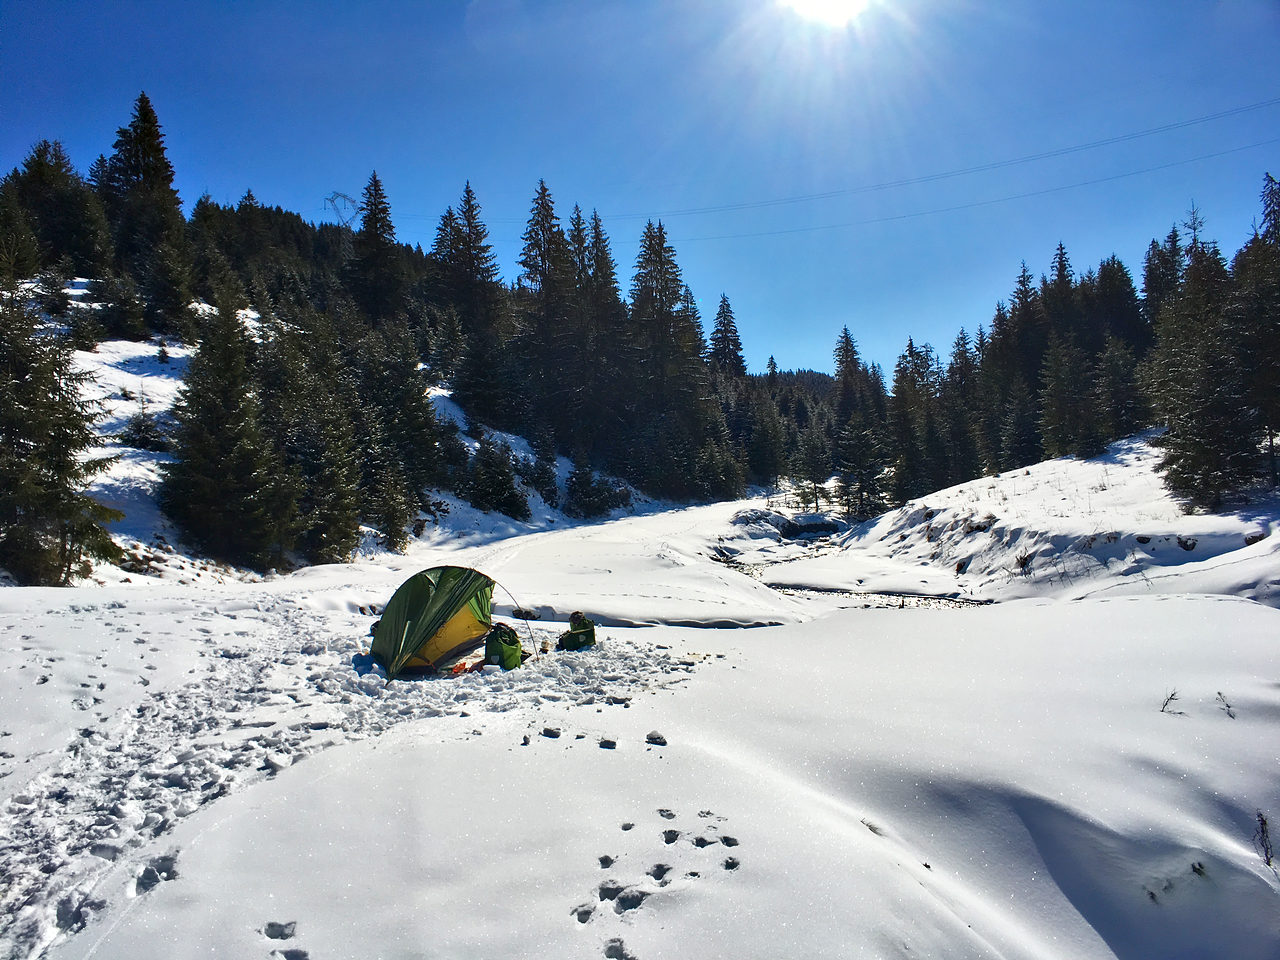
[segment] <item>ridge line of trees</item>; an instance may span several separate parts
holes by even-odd
[[[1095,455],[1111,440],[1153,423],[1161,426],[1165,483],[1189,504],[1214,508],[1261,477],[1276,483],[1275,435],[1279,418],[1280,188],[1265,176],[1261,227],[1229,263],[1205,235],[1198,210],[1145,254],[1141,289],[1114,255],[1078,276],[1062,243],[1038,282],[1024,262],[1009,296],[972,338],[961,329],[945,363],[932,346],[909,340],[890,375],[863,360],[847,326],[834,345],[834,374],[779,370],[771,356],[764,375],[748,375],[732,304],[722,293],[708,334],[661,221],[646,224],[625,297],[602,218],[575,206],[563,221],[545,181],[535,187],[515,281],[503,283],[472,185],[441,215],[430,250],[397,240],[389,196],[375,171],[363,191],[358,230],[310,222],[247,194],[232,207],[202,196],[184,218],[157,113],[144,93],[112,146],[82,178],[57,141],[41,141],[0,184],[0,271],[10,284],[3,312],[11,356],[31,355],[39,322],[23,311],[14,281],[35,277],[40,309],[65,332],[58,377],[70,377],[69,347],[89,348],[106,337],[177,339],[197,345],[182,396],[168,421],[131,423],[131,435],[170,452],[160,500],[186,538],[217,558],[262,568],[292,561],[331,562],[349,558],[366,523],[401,548],[412,522],[440,512],[431,490],[451,489],[482,507],[525,517],[531,492],[555,499],[555,456],[573,460],[566,510],[589,517],[620,502],[596,471],[608,471],[653,494],[682,499],[725,498],[788,475],[819,501],[831,477],[844,512],[860,518],[947,485],[1058,455]],[[446,383],[475,425],[480,447],[470,455],[453,427],[437,418],[427,390]],[[80,511],[79,533],[61,537],[87,551],[106,549],[101,516],[78,501],[89,472],[59,480]],[[32,510],[0,501],[0,565],[11,569]],[[57,563],[16,574],[27,580],[65,580],[83,566],[72,545]],[[93,310],[72,307],[60,293],[69,276],[92,276]],[[477,425],[529,436],[536,456],[519,459]],[[34,430],[46,412],[23,408],[10,430]],[[16,472],[38,454],[23,452],[0,463]],[[85,407],[78,422],[91,428],[94,412]]]

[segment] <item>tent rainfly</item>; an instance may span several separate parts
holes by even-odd
[[[443,662],[478,648],[492,626],[492,597],[495,581],[476,570],[458,566],[441,566],[423,570],[413,575],[396,590],[375,627],[371,653],[382,666],[389,681],[406,669],[416,667],[436,668]]]

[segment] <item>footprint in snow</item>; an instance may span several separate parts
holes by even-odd
[[[654,862],[635,883],[630,883],[611,878],[597,885],[593,900],[575,906],[568,912],[581,924],[586,924],[596,917],[602,904],[611,903],[614,915],[623,916],[637,910],[650,897],[658,894],[672,883],[671,875],[677,868],[672,862]],[[665,848],[674,848],[672,859],[678,863],[683,859],[681,878],[687,882],[703,877],[703,870],[689,867],[703,867],[705,854],[692,853],[692,860],[686,851],[702,851],[717,844],[731,848],[739,846],[740,842],[736,836],[719,833],[719,825],[726,819],[704,809],[697,816],[704,821],[703,831],[686,842],[680,842],[687,832],[675,827],[663,829],[661,835]],[[742,863],[736,855],[721,858],[719,865],[724,871],[730,872],[738,870]],[[597,857],[600,868],[608,870],[620,863],[622,857],[606,854]],[[677,813],[668,808],[661,808],[656,811],[662,821],[676,821]],[[620,827],[625,833],[634,830],[634,822],[623,822]],[[618,956],[626,955],[620,940],[610,940],[610,944],[617,943]]]
[[[272,921],[266,923],[261,931],[267,938],[275,940],[288,940],[294,937],[296,930],[296,921],[291,921],[284,923]]]
[[[176,879],[178,875],[176,868],[177,853],[172,853],[153,858],[147,862],[137,874],[134,883],[134,895],[139,896],[149,891],[160,883]]]
[[[612,938],[605,943],[604,956],[607,960],[636,960],[634,955],[628,952],[623,941],[619,938]]]

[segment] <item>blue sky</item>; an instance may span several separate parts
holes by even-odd
[[[1264,170],[1280,175],[1280,3],[1275,0],[1161,0],[1054,3],[1043,0],[874,0],[846,26],[833,27],[773,0],[425,0],[416,3],[76,2],[0,0],[0,165],[9,170],[39,138],[61,139],[82,171],[110,147],[141,89],[155,102],[187,209],[203,192],[230,204],[251,187],[259,200],[325,220],[324,197],[337,190],[357,197],[374,168],[385,183],[400,240],[429,246],[439,215],[473,182],[507,280],[515,279],[519,240],[538,178],[545,178],[564,218],[575,202],[605,218],[626,290],[645,219],[663,218],[708,325],[722,291],[732,299],[750,369],[760,371],[771,353],[783,368],[831,369],[831,349],[847,323],[867,358],[890,368],[909,335],[946,353],[960,326],[973,332],[1008,294],[1023,258],[1038,276],[1061,240],[1079,273],[1116,252],[1140,281],[1142,253],[1195,203],[1228,256],[1250,235]]]

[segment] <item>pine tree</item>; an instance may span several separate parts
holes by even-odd
[[[877,429],[868,423],[861,414],[857,414],[840,432],[835,445],[836,496],[847,517],[862,520],[878,514],[884,507],[884,496],[881,486],[881,476],[886,466]]]
[[[1185,252],[1182,246],[1181,237],[1175,224],[1171,229],[1163,245],[1152,239],[1144,261],[1143,294],[1142,307],[1148,330],[1154,331],[1165,303],[1175,295],[1181,283],[1185,266]]]
[[[586,342],[590,357],[581,373],[585,380],[585,415],[590,426],[581,439],[591,457],[599,457],[616,468],[631,455],[629,444],[635,429],[637,400],[643,359],[629,320],[628,311],[621,294],[609,239],[598,213],[593,211],[590,221],[588,245],[589,266],[584,295],[586,315]]]
[[[519,261],[522,271],[517,280],[516,298],[518,306],[519,340],[529,408],[548,416],[557,439],[563,444],[571,441],[579,382],[573,374],[578,368],[575,346],[581,342],[583,331],[574,324],[575,271],[570,247],[554,208],[554,203],[545,181],[540,180],[523,237],[523,247]]]
[[[1238,331],[1247,366],[1245,371],[1249,403],[1257,410],[1262,436],[1267,452],[1267,472],[1271,486],[1277,486],[1279,472],[1276,447],[1276,435],[1280,430],[1280,184],[1268,174],[1265,178],[1262,194],[1263,220],[1261,229],[1234,258],[1232,265],[1234,291],[1226,310],[1229,326]]]
[[[1136,367],[1133,352],[1125,341],[1109,335],[1092,374],[1093,394],[1092,399],[1095,412],[1098,436],[1103,443],[1130,435],[1143,424],[1144,409],[1136,384]]]
[[[1038,413],[1036,404],[1025,382],[1019,377],[1011,384],[1003,418],[1000,423],[1000,436],[1002,469],[1016,468],[1037,462],[1042,458],[1038,430]]]
[[[649,222],[644,231],[632,286],[631,322],[643,361],[638,380],[636,414],[640,429],[636,445],[647,453],[645,462],[636,465],[634,477],[652,491],[681,498],[695,493],[697,465],[705,444],[719,439],[713,436],[714,411],[704,359],[706,349],[693,296],[683,282],[663,225]]]
[[[942,430],[948,452],[949,474],[946,485],[952,485],[973,479],[981,474],[981,460],[978,440],[974,427],[979,413],[979,356],[972,346],[963,327],[954,341],[946,372],[939,385],[939,404]]]
[[[764,391],[756,390],[750,402],[751,433],[746,445],[747,466],[752,478],[768,485],[774,485],[782,473],[785,460],[785,438],[783,426],[776,406]]]
[[[1131,348],[1136,357],[1142,357],[1149,348],[1152,338],[1152,327],[1145,316],[1131,274],[1122,261],[1113,255],[1102,261],[1097,272],[1095,291],[1095,305],[1098,315],[1098,326],[1106,336],[1114,337]],[[1106,349],[1104,341],[1100,349]]]
[[[76,172],[61,142],[42,140],[34,146],[20,168],[9,175],[0,189],[11,189],[14,199],[20,206],[39,246],[40,263],[47,268],[65,260],[72,276],[97,277],[105,274],[110,262],[110,241],[105,214],[99,200],[86,181]]]
[[[818,429],[810,429],[801,434],[797,451],[791,465],[790,476],[804,494],[806,492],[812,497],[814,513],[820,509],[820,501],[826,484],[832,476],[831,454],[828,442]]]
[[[425,489],[436,484],[441,478],[438,443],[441,432],[429,397],[426,377],[420,368],[414,340],[406,325],[401,322],[391,324],[366,336],[360,346],[360,372],[366,399],[376,409],[387,451],[407,485],[409,505],[415,509],[423,500]]]
[[[432,254],[448,258],[445,262],[446,272],[453,285],[452,300],[464,338],[464,346],[454,379],[454,396],[473,418],[493,424],[513,423],[518,412],[518,399],[512,395],[511,383],[519,384],[516,365],[508,362],[504,349],[505,295],[500,284],[497,264],[488,239],[488,230],[479,217],[482,210],[468,181],[453,224],[447,247],[441,247],[439,234]]]
[[[526,497],[518,488],[510,448],[504,443],[495,442],[491,434],[483,433],[479,439],[478,446],[472,462],[468,490],[468,500],[475,508],[486,511],[497,511],[520,521],[529,520],[530,513]]]
[[[111,465],[111,458],[92,456],[100,441],[93,427],[101,416],[100,406],[82,396],[89,376],[75,369],[69,344],[41,328],[39,315],[9,278],[0,287],[0,565],[23,584],[63,585],[90,572],[89,558],[116,560],[120,554],[103,525],[124,516],[97,503],[83,491],[90,480]]]
[[[148,327],[161,332],[183,332],[188,321],[190,258],[179,197],[173,185],[174,170],[167,157],[158,117],[144,92],[136,100],[131,124],[118,130],[112,156],[94,165],[91,180],[104,206],[111,229],[118,269],[132,277],[142,296]]]
[[[1227,308],[1231,297],[1231,278],[1216,246],[1200,239],[1201,222],[1194,210],[1188,226],[1191,234],[1181,286],[1161,310],[1149,376],[1153,405],[1168,429],[1157,441],[1164,451],[1160,465],[1167,488],[1190,505],[1218,509],[1228,495],[1256,478],[1259,456],[1257,410],[1250,403],[1244,340]]]
[[[732,377],[742,377],[746,375],[746,367],[742,352],[742,346],[731,305],[726,295],[722,294],[713,325],[713,329],[710,339],[710,350],[709,357],[713,368],[724,372]]]
[[[1092,388],[1088,380],[1088,362],[1084,351],[1069,337],[1055,335],[1051,337],[1045,357],[1040,408],[1040,436],[1044,453],[1051,458],[1068,455],[1093,456],[1102,448],[1096,422],[1096,413],[1092,405]]]
[[[363,192],[361,206],[361,226],[353,238],[353,257],[348,265],[349,283],[354,300],[376,326],[391,320],[403,306],[407,280],[390,213],[390,205],[381,181],[374,170]]]
[[[224,287],[219,296],[216,311],[204,324],[203,337],[188,367],[185,385],[175,408],[174,461],[166,465],[160,493],[161,507],[190,541],[218,559],[261,568],[281,561],[293,544],[296,528],[296,495],[261,428],[261,411],[250,373],[248,336],[239,318],[237,293]]]
[[[343,367],[336,336],[328,319],[297,303],[289,305],[291,323],[281,323],[270,315],[263,315],[264,336],[257,363],[258,388],[263,409],[263,426],[280,461],[283,477],[291,481],[297,492],[297,549],[313,564],[347,561],[358,543],[361,471],[350,413],[351,402],[348,371]]]

